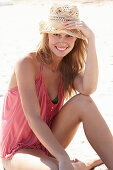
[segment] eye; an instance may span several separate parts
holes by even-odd
[[[68,34],[65,36],[70,37],[74,37]]]
[[[52,34],[55,36],[59,36],[59,34]]]

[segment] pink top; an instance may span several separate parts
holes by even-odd
[[[28,122],[24,114],[21,103],[19,94],[18,87],[16,87],[9,90],[8,91],[5,96],[4,101],[3,109],[1,126],[0,143],[0,156],[9,160],[13,157],[13,156],[19,149],[26,148],[39,149],[45,152],[45,154],[49,155],[49,151],[42,145],[29,126]],[[52,121],[54,117],[59,111],[62,107],[64,102],[63,93],[63,86],[62,82],[59,88],[58,98],[58,102],[57,104],[53,104],[49,97],[46,89],[45,86],[42,74],[42,69],[43,65],[41,65],[41,70],[36,80],[35,80],[37,96],[39,101],[40,107],[40,113],[41,117],[47,124],[50,127]]]

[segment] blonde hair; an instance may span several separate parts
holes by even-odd
[[[74,93],[74,92],[77,93],[76,89],[74,87],[73,82],[76,75],[77,77],[77,74],[83,71],[86,59],[87,51],[87,41],[82,39],[76,39],[73,49],[63,58],[59,66],[59,69],[61,73],[62,81],[63,79],[64,91],[64,99],[66,99],[66,100],[71,97]],[[52,51],[49,49],[48,40],[48,35],[49,34],[46,33],[42,34],[42,39],[39,44],[38,46],[37,53],[37,59],[43,63],[48,64],[52,63],[53,55]]]

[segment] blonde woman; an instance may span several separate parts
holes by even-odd
[[[50,14],[47,21],[40,22],[40,33],[43,34],[41,43],[36,52],[30,53],[22,59],[17,62],[10,82],[8,91],[5,97],[4,102],[2,120],[2,128],[0,140],[0,148],[3,165],[6,170],[74,170],[90,169],[104,162],[109,169],[113,170],[113,138],[104,120],[100,114],[95,104],[90,96],[96,89],[98,80],[98,66],[95,45],[95,38],[94,34],[84,22],[79,20],[79,13],[77,7],[72,5],[64,5],[54,4],[50,10]],[[76,159],[75,161],[71,161],[65,150],[73,138],[80,123],[82,122],[86,136],[92,146],[100,157],[100,160],[94,160],[91,162],[85,164]],[[64,99],[68,99],[68,100],[64,105]],[[76,94],[72,95],[74,90]]]

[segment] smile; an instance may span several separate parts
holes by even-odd
[[[62,48],[55,46],[57,50],[61,51],[65,51],[68,47]]]

